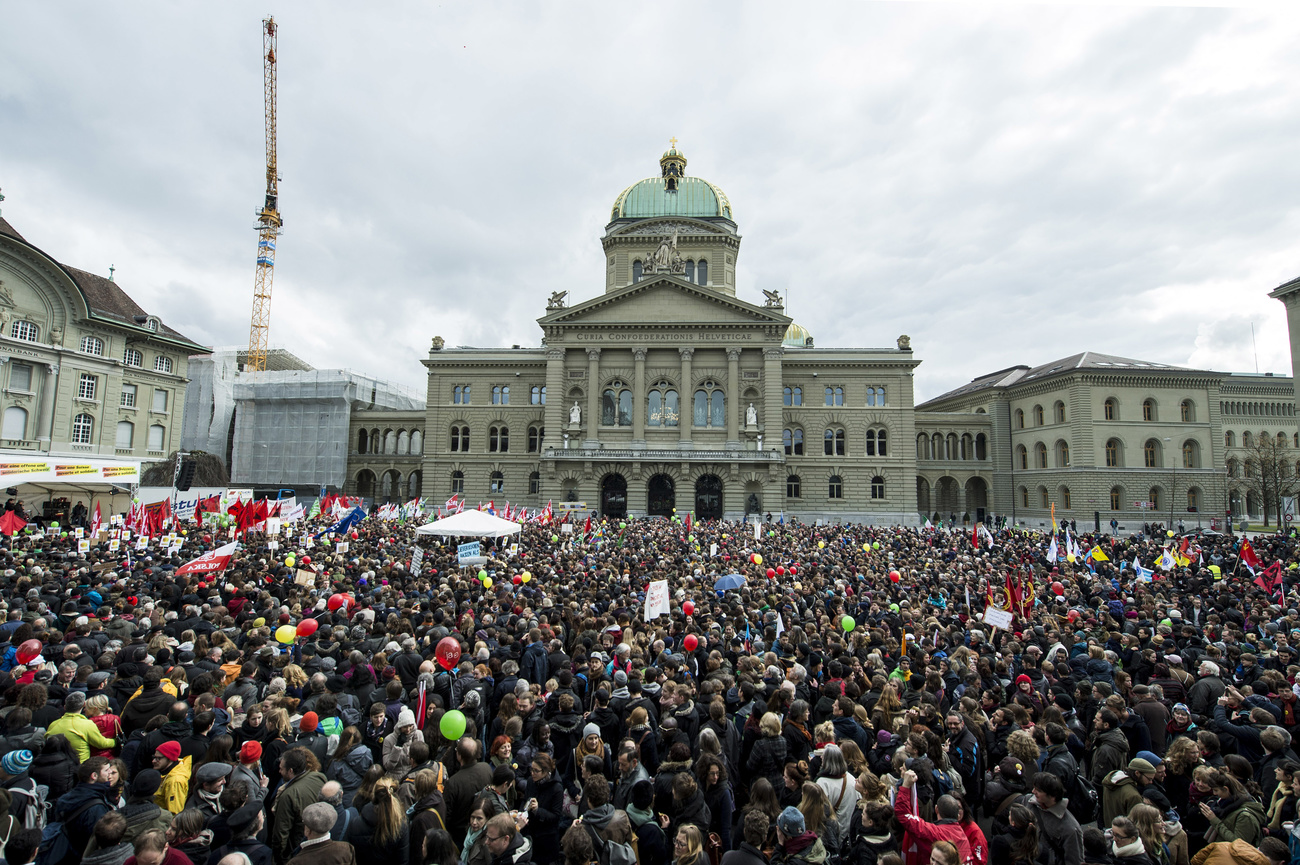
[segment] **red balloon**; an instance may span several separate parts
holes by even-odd
[[[336,593],[330,597],[327,603],[328,610],[336,611],[343,607],[345,607],[349,601],[349,598],[345,595]]]
[[[21,664],[25,664],[31,661],[40,655],[43,645],[41,641],[37,639],[30,639],[20,644],[17,650],[16,659]]]
[[[310,636],[318,630],[319,623],[316,619],[308,618],[300,622],[296,629],[297,635],[303,637]]]
[[[776,570],[772,568],[768,568],[766,571],[766,576],[770,579],[774,579],[776,575]]]
[[[353,539],[357,539],[359,538],[359,534],[358,532],[354,530],[351,534],[351,538]]]
[[[729,561],[731,560],[731,556],[729,555],[724,555],[723,557],[724,561]]]
[[[209,534],[205,534],[203,537],[203,542],[206,543],[210,543],[213,537]]]
[[[311,564],[311,560],[310,556],[303,556],[301,561],[305,564]]]
[[[1079,619],[1080,615],[1079,611],[1071,609],[1068,613],[1068,618],[1071,623],[1075,622]]]
[[[892,582],[899,583],[901,579],[901,575],[898,571],[894,570],[895,571],[890,571],[889,576]]]
[[[797,575],[797,566],[793,564],[788,569],[789,574],[793,575]]]
[[[461,647],[457,640],[449,636],[439,641],[435,650],[435,657],[438,664],[445,670],[449,671],[455,667],[461,656]]]
[[[1052,582],[1051,588],[1054,594],[1058,596],[1063,596],[1064,592],[1064,588],[1062,583],[1058,581]]]
[[[698,640],[696,636],[692,634],[688,634],[684,639],[683,644],[685,649],[689,652],[695,651],[698,645]]]
[[[692,601],[688,600],[683,603],[682,608],[684,614],[689,616],[693,614],[695,610],[695,606]]]
[[[778,566],[775,570],[778,575],[783,575],[786,573],[786,569],[782,566]]]
[[[522,584],[522,578],[519,574],[512,577],[512,583],[516,585]]]

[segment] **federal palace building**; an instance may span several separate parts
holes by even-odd
[[[539,348],[454,348],[436,336],[427,358],[427,403],[421,427],[420,492],[438,502],[458,492],[472,505],[490,500],[534,507],[568,500],[608,515],[666,515],[691,511],[697,519],[769,514],[804,520],[917,524],[929,518],[970,522],[995,514],[1032,526],[1044,525],[1051,513],[1084,524],[1221,521],[1229,506],[1239,517],[1259,514],[1262,506],[1245,482],[1250,444],[1264,435],[1296,445],[1295,393],[1292,378],[1195,370],[1088,352],[1037,366],[1017,366],[987,374],[917,407],[913,398],[913,371],[920,362],[905,335],[881,347],[823,347],[786,315],[778,292],[747,300],[735,277],[741,242],[733,206],[719,186],[686,173],[687,159],[675,146],[662,155],[657,175],[634,183],[616,197],[601,242],[605,255],[604,291],[585,299],[557,291],[545,306]],[[375,479],[385,477],[385,456],[374,445],[376,431],[387,442],[383,410],[354,412],[349,491],[376,494]]]

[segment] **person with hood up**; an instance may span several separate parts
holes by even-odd
[[[894,805],[895,815],[903,829],[902,848],[906,865],[928,865],[930,854],[930,849],[936,841],[948,841],[957,847],[962,863],[971,859],[971,851],[965,830],[959,821],[962,806],[951,796],[940,796],[935,806],[937,821],[933,823],[923,820],[919,814],[919,803],[916,791],[917,773],[909,769],[903,772],[902,786],[897,792]]]
[[[95,826],[101,817],[114,810],[115,802],[111,786],[108,782],[109,761],[100,757],[90,757],[77,770],[78,782],[74,788],[55,802],[50,820],[62,823],[68,845],[67,856],[59,861],[49,861],[48,865],[65,865],[78,862],[92,838]]]
[[[394,731],[385,738],[382,745],[383,763],[387,777],[397,780],[401,779],[413,764],[410,755],[410,747],[415,741],[424,742],[423,733],[417,729],[413,710],[404,707],[399,714]]]
[[[772,865],[802,860],[813,865],[820,865],[826,861],[827,855],[826,849],[817,834],[806,829],[806,823],[803,815],[796,807],[788,806],[780,814],[777,819],[777,847],[771,858]]]
[[[1101,823],[1105,825],[1117,817],[1126,816],[1135,805],[1142,804],[1143,796],[1142,791],[1155,780],[1156,769],[1148,760],[1136,757],[1128,762],[1126,769],[1116,770],[1106,777],[1103,783]]]
[[[345,727],[339,739],[339,744],[323,768],[326,779],[338,782],[343,790],[342,804],[344,808],[351,806],[353,798],[367,771],[373,764],[372,750],[364,743],[360,731],[355,727]]]
[[[558,695],[558,709],[549,721],[554,741],[557,770],[568,788],[573,785],[580,761],[575,758],[575,750],[579,745],[583,727],[582,717],[575,709],[575,695],[567,692]]]
[[[182,756],[180,743],[170,740],[159,745],[153,755],[152,766],[162,777],[162,783],[155,796],[156,803],[174,815],[182,811],[188,796],[189,781],[191,774],[191,756]]]

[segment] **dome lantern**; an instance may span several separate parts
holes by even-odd
[[[666,192],[677,192],[679,180],[684,177],[687,161],[685,157],[676,147],[677,140],[674,136],[670,141],[670,149],[663,154],[660,160],[661,170]]]

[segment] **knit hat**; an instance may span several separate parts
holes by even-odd
[[[28,749],[8,752],[0,760],[0,766],[6,774],[13,776],[20,775],[30,767],[33,761],[33,754]]]
[[[181,757],[181,747],[178,741],[165,741],[157,747],[156,753],[163,756],[170,762],[178,762]]]
[[[626,672],[622,670],[617,670],[614,674],[614,679],[616,686],[623,686],[627,684],[628,677]]]
[[[637,808],[644,810],[650,809],[653,803],[654,794],[653,783],[649,780],[642,780],[637,782],[632,786],[629,797],[629,802]]]
[[[1017,687],[1022,684],[1031,684],[1032,686],[1032,681],[1028,675],[1022,673],[1016,678],[1015,683]]]
[[[892,742],[892,734],[886,729],[882,729],[877,732],[877,742],[879,747],[888,747]]]
[[[162,776],[158,771],[151,768],[138,772],[132,779],[130,789],[132,798],[142,799],[152,797],[161,786]]]
[[[802,813],[796,807],[788,806],[780,814],[777,821],[778,829],[787,837],[799,837],[805,832],[805,821]]]
[[[398,717],[396,726],[399,728],[406,726],[414,726],[416,722],[413,711],[408,708],[403,708],[400,712]]]
[[[1172,707],[1172,711],[1178,711],[1180,710],[1190,715],[1190,710],[1188,706],[1184,703],[1177,703]]]
[[[587,723],[583,729],[583,737],[594,735],[599,737],[601,735],[600,728],[595,723]]]
[[[1127,768],[1130,773],[1140,773],[1150,775],[1155,774],[1155,768],[1148,760],[1138,757],[1129,761]]]
[[[260,761],[262,754],[262,748],[259,742],[250,740],[245,742],[240,749],[240,759],[242,763],[251,764]]]
[[[299,725],[300,732],[311,732],[317,730],[319,723],[318,715],[313,711],[308,711],[302,715]]]
[[[226,816],[226,823],[231,832],[237,835],[250,827],[256,819],[261,807],[261,803],[249,803]]]
[[[1157,755],[1150,751],[1143,750],[1136,753],[1136,757],[1145,760],[1154,767],[1159,767],[1164,761]]]
[[[1013,756],[1009,756],[1004,758],[998,765],[999,771],[1003,778],[1019,780],[1024,778],[1024,764]]]

